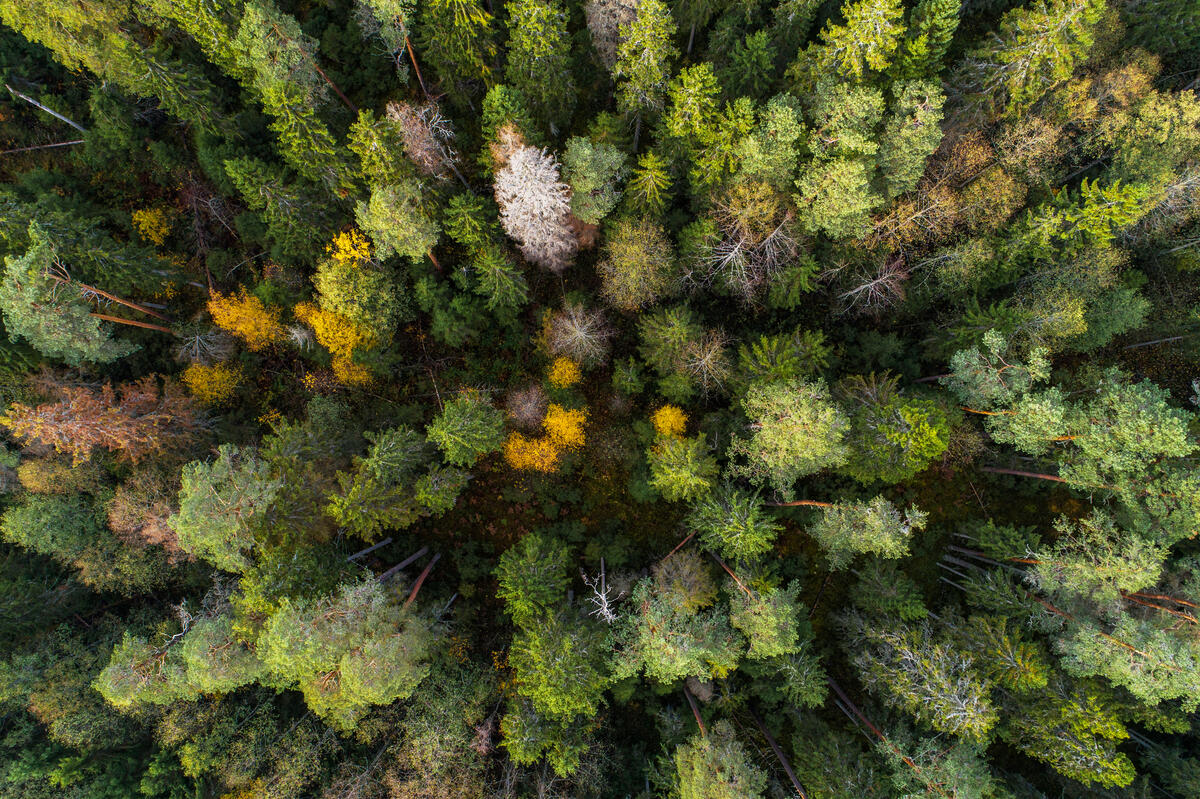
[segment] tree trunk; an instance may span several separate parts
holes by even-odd
[[[808,795],[803,788],[785,755],[774,738],[756,714],[747,706],[747,711],[755,724],[763,735],[795,789],[800,799],[808,799]]]
[[[707,730],[694,697],[685,683],[683,690],[686,698],[693,713],[695,719],[701,732],[702,736],[707,736]]]
[[[412,47],[408,37],[406,36],[405,41],[405,45],[416,75],[423,93],[427,100],[430,99],[430,95],[424,82],[423,77],[421,72]]]
[[[981,471],[998,474],[1029,477],[1064,483],[1068,482],[1064,479],[1054,475],[1010,469],[983,466],[985,467],[979,467]]]
[[[347,562],[350,562],[361,556],[368,554],[392,542],[393,538],[389,536],[383,540],[367,548],[350,555],[346,558]]]
[[[86,140],[81,139],[42,145],[32,146],[0,151],[0,156],[5,155],[31,151],[69,146],[85,143],[83,142]]]
[[[377,578],[380,582],[384,582],[409,565],[425,555],[428,551],[428,546],[423,546],[415,553],[396,565],[386,571]]]
[[[82,133],[87,133],[87,130],[79,124],[59,113],[49,108],[28,96],[14,89],[6,82],[5,87],[10,93],[43,111],[64,122]]]
[[[429,563],[418,577],[410,594],[404,605],[405,610],[413,603],[424,581],[440,558],[442,553],[436,553]]]
[[[160,325],[92,312],[91,316],[102,320],[142,328],[154,330],[174,335],[174,331],[169,328]]]

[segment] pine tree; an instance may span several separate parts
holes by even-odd
[[[609,680],[602,664],[607,651],[604,639],[590,623],[582,621],[568,610],[540,616],[534,623],[522,625],[515,634],[508,656],[509,665],[515,670],[517,692],[527,698],[541,717],[566,720],[594,716]]]
[[[1040,0],[1030,6],[1011,9],[1001,19],[999,29],[968,55],[955,77],[956,86],[989,116],[1012,115],[1024,112],[1053,87],[1067,79],[1086,57],[1094,41],[1104,4],[1098,0]]]
[[[910,14],[906,32],[892,70],[897,78],[905,80],[928,80],[936,78],[942,69],[944,59],[959,24],[962,4],[961,0],[920,0]]]
[[[735,437],[727,451],[731,461],[729,472],[733,475],[744,477],[759,486],[768,485],[785,499],[792,497],[794,484],[799,478],[842,463],[848,454],[843,438],[849,425],[844,413],[830,399],[828,390],[823,381],[808,383],[792,382],[751,386],[741,401],[741,407],[750,421],[751,437]]]
[[[799,584],[794,582],[786,587],[755,592],[737,591],[731,595],[730,623],[745,635],[749,645],[747,653],[748,658],[760,660],[794,654],[800,650],[801,631],[806,623],[801,620],[798,602]]]
[[[898,626],[889,629],[870,625],[859,617],[851,615],[846,620],[848,635],[846,645],[865,685],[886,704],[905,711],[934,728],[976,742],[984,742],[999,720],[999,714],[990,696],[990,685],[976,670],[974,660],[949,642],[939,639],[928,624]]]
[[[427,438],[441,448],[448,463],[461,466],[469,466],[485,455],[499,450],[503,443],[503,414],[489,403],[485,397],[474,391],[466,391],[448,402],[427,429]]]
[[[81,295],[63,287],[71,282],[63,278],[56,251],[34,223],[29,234],[34,243],[22,257],[7,256],[4,281],[0,285],[0,308],[3,312],[6,329],[11,335],[28,340],[37,350],[49,357],[60,358],[71,365],[76,366],[86,361],[106,363],[122,358],[135,350],[137,345],[111,338],[111,325],[101,322]]]
[[[740,644],[723,607],[711,607],[716,596],[716,587],[705,565],[693,550],[683,550],[660,562],[654,569],[653,575],[640,581],[634,588],[618,633],[619,653],[614,677],[618,679],[643,672],[658,683],[668,683],[691,676],[703,679],[725,675],[736,667],[740,654]]]
[[[698,734],[676,749],[673,757],[676,769],[676,788],[681,799],[752,799],[763,796],[767,785],[767,775],[751,762],[745,749],[737,739],[733,726],[726,719],[713,724],[708,734]]]
[[[386,591],[378,581],[370,580],[355,584],[344,584],[331,596],[295,600],[285,597],[279,610],[267,621],[257,647],[264,663],[278,679],[298,685],[310,709],[338,729],[350,730],[371,705],[382,705],[410,696],[429,671],[427,661],[435,641],[427,623]]]
[[[493,26],[494,18],[475,0],[432,0],[422,6],[417,25],[417,36],[422,59],[430,64],[433,72],[445,91],[461,106],[474,92],[474,86],[482,83],[490,86],[492,82],[492,63],[497,51]]]
[[[198,692],[207,694],[226,693],[258,680],[263,674],[264,668],[253,650],[235,636],[231,617],[227,615],[204,616],[190,625],[179,648],[179,653],[185,665],[187,684]]]
[[[507,4],[509,35],[505,80],[527,99],[529,111],[544,125],[555,131],[567,125],[574,109],[576,91],[570,65],[570,55],[566,13],[557,0],[515,0]]]
[[[70,453],[77,464],[86,461],[97,447],[123,455],[133,462],[180,448],[191,442],[203,430],[203,422],[191,399],[170,382],[160,389],[157,378],[151,375],[115,388],[108,382],[98,390],[73,385],[55,385],[52,390],[59,400],[33,407],[14,402],[0,418],[0,422],[14,437],[54,447],[59,452]]]
[[[924,530],[927,514],[913,506],[902,512],[886,498],[878,496],[867,502],[855,502],[833,503],[809,531],[826,553],[832,569],[844,568],[855,555],[867,553],[886,558],[900,558],[906,555],[913,532]]]
[[[253,449],[240,449],[231,444],[221,444],[217,459],[211,463],[196,461],[184,466],[181,478],[179,513],[170,518],[169,523],[178,536],[179,544],[185,551],[202,558],[227,571],[243,572],[251,565],[250,553],[259,547],[258,536],[282,487],[282,481],[270,474],[269,468]]]

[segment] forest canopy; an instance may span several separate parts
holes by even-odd
[[[1200,8],[1184,0],[0,0],[0,799],[1191,799],[1200,791]]]

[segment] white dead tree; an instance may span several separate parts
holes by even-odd
[[[557,273],[566,268],[579,247],[570,223],[570,188],[560,180],[559,162],[545,150],[527,146],[514,131],[500,131],[500,143],[494,149],[498,162],[502,163],[495,176],[494,188],[495,198],[500,208],[500,222],[506,233],[517,242],[524,259]]]
[[[619,592],[614,597],[612,587],[608,585],[606,576],[604,559],[602,557],[600,573],[595,577],[590,577],[581,570],[582,581],[592,590],[592,595],[587,598],[594,608],[588,613],[610,624],[616,621],[617,616],[613,606],[624,596],[624,592]]]

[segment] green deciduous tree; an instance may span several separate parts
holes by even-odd
[[[634,311],[651,304],[670,292],[677,282],[677,271],[673,248],[663,229],[649,218],[622,218],[612,225],[605,244],[604,257],[597,267],[602,280],[601,293],[612,306],[623,311]]]
[[[395,325],[407,310],[405,300],[398,287],[396,277],[383,267],[369,260],[351,261],[343,259],[329,258],[321,261],[313,278],[313,284],[317,291],[319,307],[323,310],[341,315],[360,328],[370,331],[374,341],[382,345],[391,340]]]

